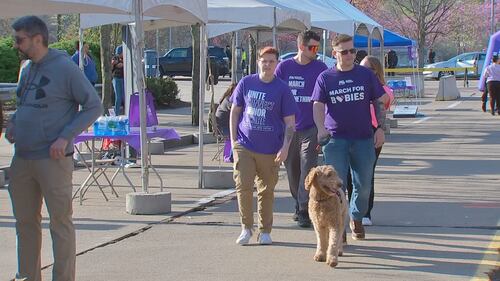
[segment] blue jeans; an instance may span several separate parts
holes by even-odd
[[[333,166],[337,172],[343,183],[343,190],[346,191],[347,178],[349,167],[352,175],[353,189],[351,199],[349,206],[349,216],[354,220],[361,221],[368,209],[369,198],[371,190],[371,182],[373,174],[373,168],[375,160],[375,151],[373,138],[357,140],[350,140],[338,138],[332,138],[329,143],[322,147],[324,158],[324,164]]]
[[[115,96],[115,103],[114,107],[116,116],[117,115],[121,115],[123,114],[120,109],[124,101],[124,79],[115,77],[112,79]]]

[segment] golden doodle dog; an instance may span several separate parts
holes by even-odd
[[[342,235],[343,237],[345,219],[347,214],[347,203],[345,195],[342,189],[342,182],[334,168],[329,165],[325,165],[312,168],[305,180],[305,184],[306,190],[309,190],[309,201],[308,205],[310,218],[313,223],[317,238],[317,249],[314,258],[315,261],[326,262],[329,266],[334,267],[338,264],[338,256],[342,256],[343,248]]]

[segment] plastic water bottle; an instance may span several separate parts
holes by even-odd
[[[101,115],[94,123],[94,133],[96,136],[100,136],[105,135],[107,126],[106,117],[102,116]]]
[[[117,117],[113,116],[109,116],[111,117],[107,117],[108,122],[107,123],[107,130],[110,136],[111,135],[117,135],[118,131],[118,122]]]
[[[124,115],[122,115],[117,117],[117,123],[118,127],[117,134],[120,135],[126,135],[127,133],[127,129],[126,129],[128,121],[128,117]]]

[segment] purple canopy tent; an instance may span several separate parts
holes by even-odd
[[[487,49],[485,62],[481,71],[481,74],[478,85],[478,89],[481,91],[485,91],[485,81],[484,72],[486,68],[490,63],[494,55],[500,55],[500,31],[498,31],[490,37],[489,42],[488,49]]]

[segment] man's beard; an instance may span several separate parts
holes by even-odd
[[[26,54],[19,50],[18,52],[18,56],[20,60],[26,60],[30,59],[27,54]]]

